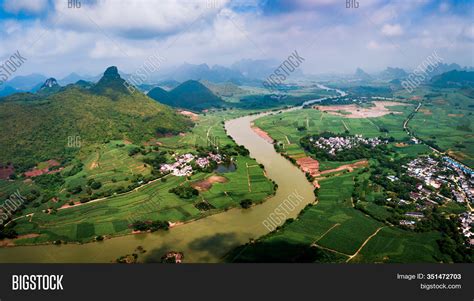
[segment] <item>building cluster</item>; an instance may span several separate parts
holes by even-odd
[[[463,235],[466,239],[470,246],[474,246],[474,235],[473,231],[474,219],[474,213],[472,212],[467,212],[460,214],[460,216],[461,230]]]
[[[176,157],[174,163],[166,164],[161,164],[160,171],[165,174],[170,173],[175,176],[190,176],[194,171],[191,163],[194,161],[199,168],[205,168],[209,166],[211,162],[215,162],[218,164],[222,163],[223,159],[220,154],[216,154],[210,153],[205,157],[198,157],[192,154],[188,153],[180,156]]]
[[[188,176],[192,174],[193,170],[190,164],[195,158],[195,156],[191,154],[188,153],[177,157],[175,162],[170,164],[162,164],[160,170],[163,173],[170,173],[174,175],[175,176]]]
[[[444,157],[443,159],[446,163],[449,166],[457,173],[456,180],[457,185],[460,191],[455,191],[454,193],[456,197],[459,202],[467,202],[474,203],[474,174],[473,170],[459,163],[448,157]]]
[[[421,184],[417,185],[417,191],[410,192],[410,198],[421,202],[417,203],[417,208],[421,211],[429,206],[434,206],[439,203],[434,201],[442,201],[449,198],[440,194],[439,189],[443,185],[447,185],[453,196],[450,200],[469,205],[470,203],[474,203],[473,192],[474,194],[474,175],[472,170],[450,158],[444,156],[443,160],[436,160],[429,156],[421,156],[411,161],[404,166],[407,170],[408,175],[423,181],[424,185]],[[465,237],[468,243],[472,246],[474,243],[474,234],[472,231],[472,227],[474,220],[474,212],[464,212],[459,215],[461,226],[460,230]],[[419,212],[411,212],[404,214],[408,217],[416,219],[423,219],[423,213]],[[413,220],[401,220],[400,225],[412,227],[416,222]]]
[[[424,182],[428,186],[438,189],[444,184],[449,185],[456,201],[460,203],[470,202],[474,203],[474,175],[461,165],[452,159],[446,160],[446,158],[442,161],[438,161],[428,156],[423,156],[413,160],[406,165],[408,175],[416,178]]]
[[[426,186],[430,186],[436,189],[440,188],[442,184],[447,183],[447,175],[448,169],[446,166],[442,166],[439,162],[428,156],[422,156],[410,161],[407,165],[403,166],[407,169],[407,174],[412,177],[416,178],[424,182]]]
[[[321,137],[315,141],[312,137],[309,141],[313,142],[315,147],[322,149],[333,155],[339,151],[351,149],[357,147],[361,145],[365,145],[373,148],[381,144],[386,144],[387,142],[377,137],[375,138],[363,138],[362,135],[354,135],[356,136],[342,137],[331,137],[327,138]]]

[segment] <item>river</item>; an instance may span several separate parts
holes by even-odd
[[[276,194],[261,204],[248,209],[236,208],[195,221],[172,228],[168,231],[160,231],[153,233],[130,235],[108,239],[100,242],[77,244],[24,246],[0,248],[0,262],[47,263],[95,263],[112,262],[120,256],[133,253],[138,246],[142,246],[147,252],[140,256],[140,261],[147,262],[159,261],[162,255],[168,251],[175,251],[184,252],[185,262],[219,262],[226,253],[238,246],[263,235],[269,231],[261,224],[279,205],[295,192],[304,198],[297,207],[286,216],[287,218],[296,217],[299,212],[305,205],[314,201],[313,188],[303,173],[275,151],[272,145],[256,134],[251,128],[252,121],[269,113],[264,113],[257,115],[247,116],[227,121],[225,125],[227,132],[238,144],[243,145],[250,151],[250,155],[260,163],[264,164],[267,175],[279,185]]]
[[[267,176],[278,184],[277,193],[263,203],[248,209],[236,208],[172,228],[168,231],[160,231],[152,233],[129,235],[108,239],[100,242],[81,244],[45,245],[0,248],[0,262],[19,263],[100,263],[113,262],[117,258],[124,255],[134,253],[137,246],[142,246],[147,252],[139,257],[141,262],[157,262],[167,251],[175,251],[184,252],[185,262],[219,262],[225,254],[234,248],[269,232],[262,223],[281,204],[292,194],[296,193],[304,199],[295,209],[287,214],[286,218],[294,218],[308,204],[314,201],[313,187],[307,180],[302,171],[276,152],[271,144],[255,133],[251,128],[251,123],[256,119],[272,113],[268,112],[255,115],[246,116],[228,121],[224,124],[227,132],[237,143],[244,146],[250,151],[250,155],[260,163],[264,165]],[[325,86],[319,84],[320,89],[334,90]],[[300,106],[287,109],[285,111],[303,108]],[[342,96],[346,95],[344,91],[336,90]],[[308,104],[319,100],[310,100]]]

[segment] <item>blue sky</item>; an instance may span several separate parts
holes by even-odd
[[[186,62],[229,65],[241,59],[271,59],[282,61],[296,48],[306,60],[303,69],[305,73],[352,73],[358,67],[371,72],[379,71],[388,66],[396,66],[408,69],[414,68],[436,49],[446,63],[456,62],[462,65],[474,65],[474,16],[473,1],[392,0],[358,0],[359,8],[345,8],[345,0],[142,0],[135,1],[115,0],[79,0],[82,7],[75,9],[68,8],[68,0],[0,0],[0,59],[4,60],[18,50],[29,59],[19,72],[23,74],[36,73],[59,77],[74,72],[85,74],[98,74],[110,65],[116,65],[126,72],[133,72],[151,55],[158,53],[163,59],[163,69]]]

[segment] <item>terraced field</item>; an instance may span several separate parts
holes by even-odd
[[[20,239],[14,243],[18,244],[41,243],[54,241],[85,242],[92,240],[97,236],[123,235],[131,232],[130,224],[138,220],[155,220],[168,221],[173,223],[189,221],[238,206],[242,200],[247,199],[255,203],[263,202],[266,197],[274,193],[274,185],[265,175],[263,170],[254,159],[244,156],[234,157],[235,171],[220,173],[216,172],[210,173],[199,172],[188,178],[169,175],[128,192],[115,194],[107,198],[98,198],[82,204],[77,201],[85,192],[72,196],[68,191],[69,187],[85,186],[88,180],[100,181],[103,185],[95,193],[120,187],[126,187],[134,182],[133,177],[138,175],[145,176],[150,175],[151,167],[143,163],[141,154],[129,156],[129,150],[138,146],[122,141],[111,141],[106,144],[100,145],[83,152],[83,171],[66,178],[57,202],[50,201],[40,204],[38,208],[28,208],[24,213],[34,213],[33,215],[17,219],[15,229],[20,236],[32,233],[40,234],[39,236]],[[205,146],[211,143],[222,145],[236,145],[226,134],[222,124],[223,116],[211,115],[201,117],[193,131],[185,134],[157,139],[160,150],[181,154],[195,150],[198,145]],[[199,195],[189,199],[183,199],[168,190],[180,185],[194,183],[213,176],[218,175],[226,179],[223,183],[213,183],[210,189],[201,191]],[[25,186],[25,183],[0,181],[0,193],[7,195],[15,190],[18,186]],[[196,204],[204,201],[211,205],[209,210],[197,209]],[[44,211],[48,208],[56,208],[54,212]],[[73,207],[69,207],[70,200],[75,200]]]
[[[375,220],[352,207],[351,194],[354,184],[353,179],[356,172],[337,177],[333,177],[320,181],[319,202],[305,209],[296,220],[287,223],[282,228],[267,235],[254,242],[241,247],[228,255],[227,260],[233,262],[299,262],[303,261],[326,262],[329,257],[331,262],[435,262],[440,253],[437,247],[436,240],[440,235],[436,233],[416,233],[387,226]]]

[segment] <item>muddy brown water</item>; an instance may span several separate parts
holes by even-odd
[[[106,241],[83,244],[21,246],[16,247],[0,248],[0,262],[47,263],[95,263],[112,262],[120,256],[133,253],[138,246],[142,246],[147,252],[140,256],[140,262],[157,262],[165,252],[173,250],[183,252],[185,256],[184,262],[219,262],[226,253],[238,246],[270,232],[262,223],[266,218],[292,194],[296,192],[303,199],[296,208],[287,214],[286,218],[294,218],[305,205],[314,201],[313,188],[303,173],[275,151],[272,145],[255,133],[251,128],[250,123],[264,114],[236,118],[225,123],[228,134],[232,136],[237,143],[243,145],[250,151],[250,155],[260,163],[264,164],[267,176],[278,184],[278,189],[275,195],[267,199],[264,203],[245,210],[238,208],[233,209],[195,221],[175,227],[166,232],[160,231],[153,233],[130,235],[108,239]]]

